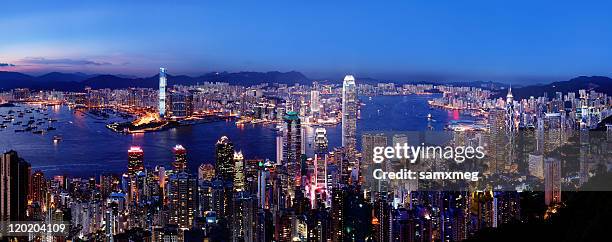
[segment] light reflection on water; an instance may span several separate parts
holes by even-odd
[[[210,163],[214,161],[214,145],[221,136],[228,136],[238,150],[242,151],[246,159],[259,158],[275,159],[276,134],[273,130],[276,125],[256,125],[248,124],[237,126],[234,122],[224,121],[177,128],[159,132],[126,135],[113,132],[105,127],[100,121],[62,106],[63,107],[49,107],[49,117],[60,120],[52,125],[58,129],[40,136],[30,133],[15,133],[13,125],[8,123],[9,128],[0,131],[0,150],[14,149],[25,159],[32,164],[34,170],[41,169],[48,175],[68,174],[78,176],[90,176],[108,172],[123,173],[127,164],[127,151],[130,146],[137,145],[143,147],[146,168],[161,165],[170,166],[173,156],[171,149],[175,144],[182,144],[188,151],[189,169],[193,172],[197,172],[197,168],[202,162]],[[358,122],[357,136],[366,131],[403,131],[426,130],[428,123],[427,114],[431,113],[435,122],[429,124],[441,131],[448,120],[457,118],[456,114],[445,110],[430,109],[426,102],[434,96],[413,96],[384,96],[369,98],[360,98],[366,105],[361,107],[361,118]],[[341,125],[326,126],[330,148],[341,144]],[[307,143],[307,154],[311,153],[314,128],[310,127],[306,129]],[[62,135],[62,140],[55,145],[51,137],[55,135]],[[6,114],[10,108],[0,108],[0,114]],[[357,138],[357,144],[360,149],[361,138]]]

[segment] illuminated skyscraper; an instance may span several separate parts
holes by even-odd
[[[278,135],[276,138],[276,164],[281,165],[284,161],[283,157],[284,153],[283,148],[283,137],[282,135]]]
[[[508,156],[506,147],[507,148],[508,143],[507,140],[506,132],[505,110],[501,109],[494,108],[489,110],[488,118],[489,134],[489,143],[487,149],[487,154],[490,159],[490,164],[488,167],[487,173],[494,173],[502,171],[507,160]]]
[[[132,146],[128,151],[128,175],[133,176],[135,176],[138,172],[143,171],[144,171],[144,159],[143,161],[144,154],[143,150],[140,147],[136,146]]]
[[[387,146],[387,136],[383,133],[366,133],[361,136],[362,140],[362,148],[363,162],[363,166],[366,167],[373,164],[373,158],[374,156],[373,151],[375,147],[383,147]]]
[[[283,165],[286,166],[291,179],[297,178],[299,176],[300,168],[300,159],[302,155],[302,140],[301,135],[302,135],[300,119],[297,113],[290,111],[284,116],[285,126],[283,130],[284,132],[283,139]]]
[[[235,191],[239,192],[244,190],[245,186],[244,165],[244,159],[243,155],[241,151],[239,151],[234,153],[234,159],[233,157],[234,163],[234,187]]]
[[[350,150],[354,150],[356,146],[356,134],[357,112],[357,93],[354,76],[350,75],[346,75],[344,79],[342,91],[342,146]]]
[[[505,112],[506,110],[505,124],[507,144],[506,153],[506,163],[511,164],[515,162],[515,151],[514,153],[515,138],[517,129],[516,120],[517,116],[515,115],[514,102],[513,95],[511,91],[511,87],[510,87],[507,94],[506,99],[506,103]]]
[[[561,169],[561,164],[560,160],[553,158],[546,158],[544,165],[545,204],[548,205],[561,203],[561,182],[562,178]]]
[[[316,128],[315,131],[315,136],[314,140],[315,146],[315,153],[320,155],[325,154],[327,153],[328,149],[328,142],[326,130],[325,128]]]
[[[164,68],[160,68],[159,79],[159,113],[160,117],[164,117],[166,114],[166,86],[167,82],[166,77],[166,69]]]
[[[26,211],[29,182],[30,164],[25,161],[18,156],[16,151],[8,151],[0,156],[0,221],[23,221],[26,217]]]
[[[220,176],[223,180],[228,181],[233,181],[234,177],[234,166],[235,168],[234,159],[234,148],[233,144],[228,137],[224,136],[217,141],[216,146],[216,172],[217,176]]]
[[[315,116],[319,114],[320,110],[319,95],[319,91],[317,90],[312,90],[311,93],[311,111],[313,116]]]
[[[168,93],[168,96],[166,101],[167,105],[166,116],[170,118],[176,119],[180,119],[188,117],[193,114],[193,94],[190,92],[173,91]]]
[[[173,152],[175,155],[175,160],[172,164],[175,171],[178,172],[186,171],[187,165],[187,153],[185,148],[181,145],[177,145],[173,148]]]
[[[192,227],[196,209],[197,207],[196,192],[197,186],[196,179],[186,172],[179,172],[181,173],[174,174],[169,177],[168,188],[168,194],[170,213],[170,223],[178,225],[181,229],[187,229]]]
[[[506,126],[507,132],[514,132],[516,128],[515,127],[515,119],[516,119],[514,107],[514,101],[511,87],[510,87],[507,94],[506,99],[506,109],[505,107],[506,113]]]
[[[45,201],[46,194],[47,188],[47,184],[44,175],[42,171],[36,171],[36,172],[32,174],[31,179],[30,190],[29,192],[30,198],[33,202],[37,202],[41,206],[43,206]]]
[[[392,142],[393,146],[397,146],[398,144],[401,146],[402,146],[407,143],[408,143],[408,138],[406,134],[396,134],[392,136]],[[403,165],[405,168],[407,164],[407,160],[406,157],[403,157],[397,160],[401,163],[399,164]]]
[[[317,192],[322,193],[326,191],[328,183],[328,171],[327,163],[328,141],[327,136],[325,128],[316,128],[314,141],[315,145],[315,157],[314,161],[315,177]]]

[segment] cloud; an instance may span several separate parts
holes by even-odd
[[[84,59],[72,59],[66,58],[52,59],[40,57],[33,58],[26,58],[21,60],[21,62],[29,64],[40,65],[57,65],[80,66],[94,66],[111,65],[111,63],[105,62],[100,62]]]
[[[0,67],[13,67],[16,65],[9,63],[0,63]]]

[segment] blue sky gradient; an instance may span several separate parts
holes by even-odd
[[[36,73],[52,71],[78,71],[90,73],[117,73],[144,76],[154,75],[158,67],[166,66],[170,73],[196,75],[213,71],[300,71],[312,78],[338,78],[347,73],[381,79],[474,80],[489,80],[518,83],[559,81],[579,75],[611,75],[612,69],[612,3],[603,1],[327,1],[182,1],[178,4],[165,1],[28,1],[12,1],[3,3],[0,18],[0,63],[15,65],[0,65],[0,69]]]

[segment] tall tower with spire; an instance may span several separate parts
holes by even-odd
[[[505,128],[507,140],[506,149],[506,164],[512,164],[515,160],[514,145],[515,147],[515,137],[517,129],[516,122],[516,116],[514,106],[514,98],[512,92],[511,85],[506,96],[505,117]]]
[[[506,103],[509,104],[513,103],[514,100],[512,92],[512,88],[510,84],[506,98]]]
[[[343,82],[342,95],[342,146],[350,150],[355,149],[356,143],[356,134],[357,112],[357,95],[355,81],[354,77],[351,75],[346,75]]]
[[[166,69],[164,68],[160,68],[159,79],[159,106],[158,108],[160,117],[164,117],[166,113],[166,86],[167,82],[166,77]]]
[[[515,126],[515,121],[516,117],[514,107],[514,98],[512,92],[512,87],[510,86],[508,90],[508,92],[506,96],[506,104],[505,108],[506,114],[506,129],[507,133],[514,133],[516,130]]]

